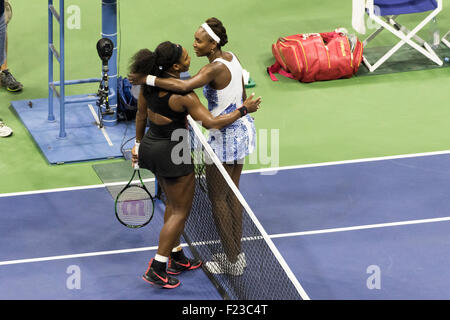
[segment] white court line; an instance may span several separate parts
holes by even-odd
[[[366,225],[348,227],[336,228],[289,233],[269,235],[268,237],[272,239],[299,236],[303,236],[351,231],[372,229],[390,227],[402,226],[418,224],[432,223],[450,221],[450,217],[442,217],[440,218],[435,218],[414,220],[385,223]],[[36,258],[12,260],[6,261],[0,261],[0,266],[28,263],[59,260],[79,258],[127,253],[147,251],[157,250],[157,245],[152,247],[148,247],[128,249],[95,252],[65,255]],[[259,240],[263,237],[251,237],[242,239],[245,241]],[[206,243],[197,242],[193,245],[201,245]],[[181,246],[186,247],[189,245],[183,242]]]
[[[58,260],[88,257],[106,255],[125,253],[145,251],[156,250],[157,246],[155,247],[150,247],[131,249],[116,250],[86,253],[75,254],[67,255],[53,256],[37,258],[2,261],[0,262],[0,266],[7,265],[27,263]]]
[[[421,157],[428,156],[443,155],[450,154],[450,150],[446,150],[442,151],[430,152],[424,153],[420,153],[399,155],[379,157],[348,160],[328,162],[309,164],[289,166],[268,168],[257,169],[251,170],[246,170],[242,173],[257,173],[272,172],[286,170],[299,169],[317,167],[329,166],[338,165],[359,163],[379,161],[388,160],[403,159]]]
[[[442,217],[438,218],[423,219],[402,221],[395,222],[364,225],[348,227],[334,228],[327,229],[306,231],[290,233],[276,234],[269,236],[272,238],[280,238],[298,236],[303,236],[319,234],[333,233],[350,231],[371,229],[380,228],[401,226],[419,224],[432,223],[450,221],[450,217]]]
[[[300,165],[258,169],[250,170],[244,170],[242,174],[259,173],[306,168],[319,167],[337,165],[378,161],[412,158],[419,157],[441,155],[450,154],[450,150],[446,150],[444,151],[440,151],[434,152],[410,154],[391,156],[372,158],[368,158],[320,163]],[[123,182],[110,183],[84,186],[60,188],[49,189],[29,191],[6,193],[0,194],[0,198],[5,197],[27,195],[43,193],[48,193],[66,191],[73,191],[87,189],[102,188],[106,186],[111,186],[116,185],[125,184],[129,181],[121,181]],[[144,182],[152,180],[145,179]]]
[[[129,181],[122,181],[118,182],[108,183],[95,185],[85,186],[71,187],[51,189],[40,190],[20,192],[0,194],[0,198],[5,197],[10,197],[28,195],[38,194],[45,193],[52,193],[59,192],[72,191],[92,189],[109,187],[114,186],[126,185]],[[149,178],[141,180],[144,182],[154,182],[156,178]],[[133,180],[132,183],[141,182],[138,180]]]
[[[89,103],[89,108],[98,126],[100,126],[100,121],[92,105],[90,104]],[[109,146],[113,146],[113,144],[109,137],[109,136],[106,131],[104,127],[103,127],[101,128],[100,128],[106,140],[109,145]]]
[[[49,261],[69,259],[88,257],[117,254],[137,252],[157,250],[159,246],[155,246],[151,247],[147,247],[130,249],[115,250],[95,252],[75,254],[67,255],[53,256],[37,258],[23,259],[14,260],[6,261],[0,261],[0,266],[16,264],[30,263],[37,262]],[[181,246],[186,247],[188,244],[181,244]]]

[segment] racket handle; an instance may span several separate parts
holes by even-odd
[[[139,151],[140,144],[139,142],[135,142],[135,151],[136,155],[138,155],[138,151]],[[134,169],[137,170],[139,169],[139,167],[138,163],[135,163],[133,166]]]
[[[136,156],[138,154],[140,145],[140,142],[135,142],[135,148]]]

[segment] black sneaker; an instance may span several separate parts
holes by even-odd
[[[17,92],[22,90],[23,89],[23,85],[18,81],[14,78],[14,76],[10,73],[8,69],[1,71],[0,76],[0,78],[1,86],[5,87],[8,91],[13,92]]]
[[[198,268],[202,265],[202,261],[194,258],[193,259],[185,257],[181,261],[177,261],[171,257],[169,259],[167,271],[168,274],[176,275],[181,273],[183,271],[189,270],[193,270]]]
[[[177,287],[180,285],[180,281],[177,279],[173,277],[168,276],[166,272],[156,272],[152,266],[152,263],[154,259],[152,259],[149,264],[149,267],[146,272],[143,276],[143,279],[151,284],[165,288],[172,289]]]

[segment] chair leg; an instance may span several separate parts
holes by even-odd
[[[441,60],[430,45],[429,45],[427,41],[424,40],[414,33],[412,37],[415,40],[428,52],[429,56],[427,54],[426,56],[434,62],[438,64],[439,66],[442,61]],[[404,34],[405,37],[412,32],[411,31],[402,25],[401,25],[395,21],[395,17],[392,18],[390,18],[386,19],[388,23],[392,25],[396,30]],[[423,52],[421,53],[425,55],[425,53]]]
[[[411,30],[410,30],[404,26],[399,24],[395,19],[395,17],[391,17],[386,19],[388,23],[394,27],[397,31],[402,32],[406,37],[410,32],[411,34]],[[418,35],[414,34],[413,37],[419,44],[423,46],[426,41],[419,37]]]
[[[384,30],[384,27],[380,26],[379,26],[376,31],[371,34],[363,41],[363,45],[364,47]]]
[[[449,48],[450,48],[450,40],[447,40],[447,38],[450,34],[450,31],[448,32],[442,37],[441,41]]]
[[[378,28],[364,40],[363,41],[362,40],[363,44],[364,49],[368,44],[371,41],[382,32],[385,28],[379,25],[378,24]],[[363,63],[370,72],[372,72],[375,70],[366,57],[363,54]]]
[[[410,39],[415,36],[418,31],[422,29],[425,24],[426,20],[425,20],[420,24],[412,31],[406,35],[378,17],[372,15],[371,18],[378,23],[378,24],[398,37],[398,38],[402,40],[387,53],[376,63],[371,67],[375,70],[406,43],[440,66],[442,66],[443,62],[432,49],[429,45],[427,49],[426,49]]]
[[[419,31],[442,11],[442,0],[437,0],[438,8],[431,13],[411,31],[399,24],[395,21],[396,15],[384,17],[386,22],[376,15],[373,0],[369,0],[367,3],[367,8],[369,12],[369,17],[378,24],[378,29],[363,42],[365,46],[384,29],[389,31],[400,39],[401,41],[395,46],[373,65],[372,66],[364,56],[363,61],[370,71],[371,73],[375,70],[406,43],[421,53],[426,57],[440,66],[442,66],[443,62],[427,42],[417,36],[418,31]],[[444,37],[441,41],[449,47],[450,47],[450,42]]]
[[[363,56],[363,63],[369,71],[370,72],[372,72],[376,69],[373,69],[372,65],[370,63],[364,55]]]

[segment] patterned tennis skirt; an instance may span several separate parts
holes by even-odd
[[[241,162],[248,155],[254,151],[256,143],[256,131],[253,118],[249,115],[246,115],[228,126],[220,130],[214,129],[209,130],[209,137],[208,142],[222,163],[235,163],[236,161]],[[232,104],[220,114],[222,115],[230,113],[236,110],[236,105]]]

